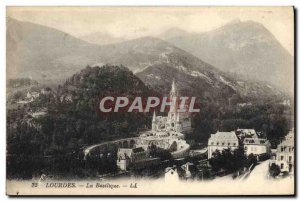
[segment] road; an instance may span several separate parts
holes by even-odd
[[[250,174],[246,180],[248,182],[258,182],[258,180],[259,180],[263,181],[267,179],[269,172],[268,174],[269,164],[269,160],[265,160],[267,161],[264,161],[257,165],[256,166]]]

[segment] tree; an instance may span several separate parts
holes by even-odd
[[[209,161],[213,171],[217,172],[221,170],[224,170],[229,173],[236,171],[243,167],[244,167],[245,161],[244,151],[243,148],[239,148],[232,151],[231,149],[225,149],[221,152],[218,150],[216,150],[213,154],[213,156]]]
[[[169,151],[156,146],[157,145],[151,144],[149,148],[150,150],[150,156],[154,158],[160,158],[162,160],[168,160],[172,158],[172,156],[170,152]]]
[[[273,163],[269,168],[269,170],[270,176],[274,178],[280,174],[280,167],[277,165]]]
[[[211,170],[206,167],[205,167],[200,171],[199,171],[198,175],[198,179],[201,180],[209,180],[214,178],[214,176],[211,171]]]
[[[251,153],[247,158],[245,162],[245,167],[249,168],[252,164],[256,165],[257,163],[257,157],[255,156]]]

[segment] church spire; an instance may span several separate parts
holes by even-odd
[[[152,122],[156,122],[156,114],[154,110]]]
[[[177,112],[176,118],[176,122],[179,123],[180,121],[179,113]]]
[[[175,94],[176,90],[175,82],[174,77],[172,83],[171,93]]]

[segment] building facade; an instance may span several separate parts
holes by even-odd
[[[191,121],[190,117],[185,114],[178,112],[178,101],[170,101],[171,103],[170,107],[173,108],[168,112],[168,116],[156,116],[155,111],[152,119],[152,129],[141,134],[135,145],[136,148],[132,149],[119,149],[118,153],[117,164],[121,170],[125,170],[133,165],[142,167],[148,164],[156,164],[157,159],[149,157],[149,147],[153,146],[166,150],[170,152],[173,158],[177,158],[181,157],[188,156],[189,152],[190,146],[184,139],[184,135],[182,132],[187,132],[191,130]],[[178,92],[173,80],[172,87],[170,93],[170,100],[177,100]]]
[[[218,132],[214,134],[211,134],[211,136],[208,141],[208,159],[212,158],[214,152],[217,150],[221,151],[225,149],[229,149],[234,150],[238,148],[239,146],[239,141],[234,131],[228,132]]]
[[[128,168],[129,167],[135,163],[148,159],[149,157],[148,151],[146,151],[143,147],[140,147],[136,148],[121,148],[118,150],[117,157],[117,165],[121,170],[125,170],[125,172]]]
[[[247,155],[247,156],[251,154],[255,155],[268,154],[269,154],[271,149],[271,145],[269,141],[265,139],[261,138],[244,138],[243,144],[244,146],[245,155]]]
[[[273,163],[277,164],[280,168],[281,172],[286,172],[293,173],[294,171],[294,156],[295,158],[294,151],[294,131],[290,131],[283,141],[277,146],[276,156],[275,157],[271,162],[271,164]]]
[[[176,167],[169,167],[165,169],[165,182],[171,183],[173,182],[177,182],[179,181],[179,177]]]

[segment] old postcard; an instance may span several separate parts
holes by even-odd
[[[295,137],[294,66],[294,7],[7,7],[6,20],[6,53],[7,73],[6,112],[7,116],[6,153],[6,191],[8,195],[138,195],[147,196],[184,195],[188,196],[245,195],[295,195]]]

